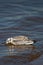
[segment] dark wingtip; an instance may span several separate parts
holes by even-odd
[[[35,43],[38,41],[34,40],[33,39],[34,43]]]

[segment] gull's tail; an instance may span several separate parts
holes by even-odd
[[[33,40],[35,44],[37,41],[37,40]]]

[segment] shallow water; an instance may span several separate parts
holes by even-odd
[[[6,56],[10,55],[8,53],[8,48],[1,44],[4,42],[5,42],[5,40],[9,37],[17,36],[20,35],[24,35],[33,40],[37,40],[38,41],[34,44],[32,45],[36,48],[34,49],[33,50],[29,48],[30,49],[26,49],[22,52],[18,52],[18,51],[16,48],[14,51],[14,55],[19,56],[17,55],[21,56],[30,55],[28,54],[34,55],[32,56],[28,59],[32,58],[33,60],[32,61],[36,60],[37,57],[38,60],[39,56],[40,58],[42,54],[43,56],[43,1],[41,0],[40,1],[38,0],[37,1],[35,0],[31,1],[33,0],[15,0],[17,1],[11,0],[12,1],[8,0],[7,1],[5,0],[4,1],[2,0],[0,2],[0,58],[1,56],[3,60],[5,56],[6,59]],[[30,61],[28,62],[26,59],[27,63],[26,65],[28,65]],[[19,59],[20,65],[21,65],[21,61]],[[36,58],[32,57],[35,56]],[[16,61],[17,63],[19,62],[17,61]],[[8,65],[10,63],[6,64]],[[41,62],[40,59],[39,61]],[[23,64],[25,65],[25,63]],[[41,64],[43,65],[43,63]],[[1,62],[0,64],[1,65]]]

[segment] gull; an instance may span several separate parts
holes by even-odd
[[[16,37],[7,38],[5,45],[8,46],[9,49],[12,53],[12,49],[16,46],[20,46],[24,45],[24,46],[33,44],[37,41],[29,39],[27,36],[14,36]]]

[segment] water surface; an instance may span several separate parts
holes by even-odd
[[[41,56],[43,57],[42,55],[43,55],[42,51],[43,52],[43,1],[41,0],[39,1],[39,0],[34,0],[32,1],[32,0],[16,0],[15,2],[14,0],[8,0],[6,1],[6,0],[3,1],[3,0],[0,1],[0,57],[3,57],[0,59],[0,61],[2,61],[1,59],[4,59],[4,60],[7,59],[6,61],[3,61],[4,65],[9,65],[9,63],[11,63],[11,65],[12,65],[13,61],[11,60],[13,58],[8,56],[8,48],[3,45],[1,45],[8,37],[18,36],[18,35],[24,35],[33,40],[37,40],[37,42],[35,44],[32,45],[36,48],[32,50],[32,49],[30,49],[28,50],[28,49],[26,49],[23,51],[24,53],[23,54],[20,54],[21,52],[18,53],[18,51],[17,50],[14,51],[15,52],[14,55],[16,55],[17,56],[17,59],[15,58],[16,59],[15,62],[17,62],[17,64],[16,65],[19,64],[21,65],[21,64],[27,65],[30,64],[31,65],[32,63],[31,62],[34,62],[35,60],[38,60]],[[30,60],[25,60],[25,61],[22,61],[22,60],[20,61],[21,58],[20,59],[18,59],[18,55],[22,57],[23,56],[24,57],[25,56],[26,58],[23,59],[27,59],[27,55],[29,57],[28,59]],[[39,60],[41,64],[42,63],[42,65],[43,65],[43,63]],[[2,65],[2,62],[0,62],[0,65]],[[29,54],[31,54],[31,56]],[[7,60],[9,60],[9,62]],[[12,62],[10,62],[10,61],[12,61]],[[13,59],[14,60],[14,58]],[[43,60],[43,58],[42,59]],[[25,62],[26,61],[26,63]],[[30,61],[32,61],[30,62]],[[36,63],[37,61],[35,63]],[[20,55],[19,54],[20,54]],[[6,57],[7,56],[7,57]],[[14,56],[15,57],[15,56]],[[30,57],[29,56],[30,56]],[[7,57],[8,57],[8,58]],[[5,59],[4,59],[5,58]],[[31,59],[30,58],[31,58]],[[9,60],[10,59],[10,60]],[[18,60],[17,59],[18,59]],[[22,61],[22,62],[21,61]],[[5,63],[6,62],[6,63]],[[8,63],[8,64],[7,64]],[[34,63],[33,64],[34,64]]]

